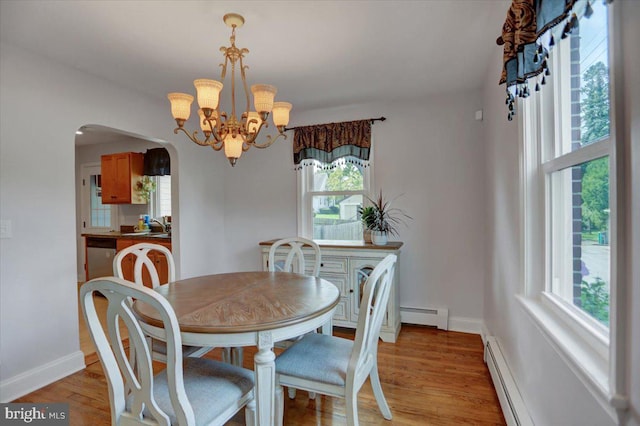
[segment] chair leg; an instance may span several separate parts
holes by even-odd
[[[380,410],[384,418],[388,420],[392,420],[392,414],[384,396],[380,381],[377,366],[377,362],[373,367],[370,373],[370,378],[375,398],[378,404]]]
[[[358,420],[357,401],[357,391],[352,390],[352,391],[347,390],[345,397],[346,413],[347,426],[359,426]]]
[[[283,387],[277,383],[275,393],[275,424],[278,426],[282,426],[284,421],[283,422],[284,412],[284,404]]]
[[[231,364],[235,366],[242,367],[243,365],[243,347],[234,347],[232,348],[231,349]]]
[[[227,363],[231,363],[231,348],[229,347],[225,347],[223,348],[222,349],[222,362]]]
[[[252,399],[245,407],[245,422],[247,426],[256,426],[256,403],[255,399]]]

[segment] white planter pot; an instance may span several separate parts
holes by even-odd
[[[371,231],[371,235],[372,243],[375,245],[386,245],[388,241],[388,234],[380,231]]]

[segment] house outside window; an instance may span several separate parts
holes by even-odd
[[[308,165],[299,169],[299,213],[300,235],[316,240],[331,241],[363,241],[363,228],[358,210],[363,204],[369,193],[370,183],[370,166],[365,166],[360,162],[348,157],[344,157],[328,165],[317,162],[312,165]]]

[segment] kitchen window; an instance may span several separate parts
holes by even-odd
[[[165,175],[163,176],[152,176],[151,178],[155,180],[156,184],[156,191],[152,195],[150,199],[149,209],[149,213],[151,217],[161,220],[162,217],[167,216],[171,216],[171,175]]]

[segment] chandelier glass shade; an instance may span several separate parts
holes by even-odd
[[[271,85],[257,84],[251,86],[255,110],[250,110],[250,100],[243,61],[244,56],[249,52],[247,48],[237,48],[235,44],[235,30],[244,24],[244,18],[237,14],[228,14],[223,17],[225,23],[232,28],[229,47],[220,47],[225,59],[222,65],[221,80],[224,81],[229,64],[231,68],[231,113],[226,112],[220,108],[220,94],[223,88],[223,83],[215,80],[207,79],[198,79],[194,80],[198,105],[198,120],[204,137],[199,139],[197,130],[191,133],[183,127],[191,114],[191,105],[194,100],[194,96],[183,93],[169,93],[168,98],[171,103],[171,112],[178,126],[174,131],[175,135],[181,130],[195,143],[202,146],[210,146],[217,151],[223,149],[232,166],[235,166],[237,159],[252,146],[259,148],[265,148],[271,145],[282,135],[286,140],[285,128],[289,121],[289,114],[293,104],[286,102],[275,102],[277,88]],[[238,115],[236,108],[236,72],[238,70],[246,99],[246,109]],[[268,127],[267,119],[270,114],[279,134],[274,138],[268,134],[263,143],[257,143],[257,138],[263,127]]]

